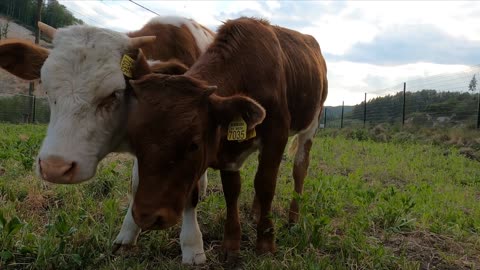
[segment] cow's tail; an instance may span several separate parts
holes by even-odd
[[[292,140],[288,149],[287,153],[289,157],[293,157],[296,153],[298,149],[298,135],[295,135]]]

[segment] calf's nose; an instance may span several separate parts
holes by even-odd
[[[62,158],[56,157],[50,157],[45,159],[39,159],[39,167],[40,173],[43,179],[49,182],[55,183],[66,184],[72,183],[73,178],[76,170],[76,162],[66,161]]]

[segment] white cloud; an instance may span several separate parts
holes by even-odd
[[[326,104],[331,106],[341,104],[344,100],[346,105],[353,105],[363,101],[365,92],[368,92],[368,99],[387,94],[391,94],[403,90],[403,82],[407,82],[407,89],[410,91],[416,91],[433,86],[442,90],[460,90],[459,87],[464,85],[466,86],[473,73],[465,65],[443,65],[428,63],[417,63],[395,66],[381,66],[362,63],[357,63],[342,61],[328,64],[329,92]],[[442,74],[443,77],[456,74],[447,80],[452,80],[459,77],[463,81],[456,81],[453,85],[440,78],[433,78],[427,81],[421,80],[422,78],[438,74]],[[460,77],[457,73],[468,70],[467,76]]]
[[[380,35],[404,25],[430,25],[445,32],[449,36],[465,40],[480,41],[480,2],[472,1],[299,1],[138,1],[137,2],[163,15],[176,15],[189,17],[204,25],[215,28],[221,24],[223,19],[233,19],[239,16],[257,14],[269,19],[272,23],[313,35],[319,42],[324,54],[336,56],[343,56],[361,43],[365,44],[373,41]],[[329,60],[327,56],[329,84],[329,94],[327,105],[339,105],[343,100],[348,104],[355,104],[362,100],[365,90],[372,97],[393,91],[391,87],[409,79],[447,72],[456,72],[467,67],[460,65],[443,65],[432,63],[422,63],[414,59],[406,64],[391,66],[383,66],[366,63]],[[78,16],[88,23],[121,31],[136,30],[155,15],[128,1],[83,1],[59,0]],[[437,82],[430,82],[433,86]],[[419,88],[421,83],[417,83]]]

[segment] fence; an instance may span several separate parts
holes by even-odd
[[[477,80],[480,73],[480,66],[474,66],[460,72],[432,76],[408,81],[392,87],[361,94],[361,103],[351,106],[342,105],[338,106],[326,106],[320,120],[323,127],[329,128],[362,127],[380,124],[387,124],[418,127],[441,127],[480,128],[480,87],[477,87]],[[380,97],[379,93],[386,93]]]
[[[34,96],[16,94],[14,95],[6,95],[0,96],[0,122],[17,123],[48,123],[50,115],[49,105],[46,98],[41,98]]]
[[[359,104],[351,106],[327,106],[324,111],[320,120],[321,126],[328,128],[359,127],[381,124],[430,127],[447,126],[467,128],[480,128],[480,86],[477,88],[477,79],[480,73],[480,66],[473,66],[464,71],[453,73],[436,75],[408,81],[388,88],[358,94]],[[47,98],[23,95],[2,95],[0,99],[0,122],[21,123],[48,123],[50,114]],[[329,95],[335,94],[330,91]]]

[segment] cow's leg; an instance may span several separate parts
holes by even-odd
[[[252,204],[251,213],[250,212],[251,217],[255,223],[258,223],[258,221],[260,213],[260,207],[259,202],[257,196],[257,194],[255,194],[254,199]]]
[[[134,165],[132,171],[132,197],[129,204],[129,207],[125,216],[123,222],[121,229],[119,233],[114,241],[114,245],[113,250],[114,252],[122,246],[131,246],[136,245],[136,242],[141,230],[134,221],[132,214],[133,199],[137,190],[138,186],[139,179],[138,168],[138,162],[136,158],[134,160]]]
[[[192,193],[190,201],[186,206],[183,215],[182,226],[180,236],[180,241],[182,252],[182,263],[187,264],[202,264],[206,262],[206,257],[203,246],[203,241],[202,234],[199,227],[198,223],[197,218],[196,206],[198,202],[199,186],[197,185]],[[204,175],[206,176],[206,171]]]
[[[257,241],[256,248],[258,254],[269,252],[275,252],[274,230],[272,221],[270,217],[271,210],[271,206],[275,191],[277,176],[283,153],[288,137],[287,129],[285,129],[285,134],[281,134],[281,132],[275,133],[275,138],[265,142],[260,152],[258,169],[255,177],[254,184],[255,190],[260,208],[260,213],[257,225]]]
[[[225,259],[228,263],[234,261],[238,258],[240,250],[241,231],[238,208],[238,198],[240,193],[241,185],[240,175],[239,171],[227,171],[221,170],[221,179],[227,210],[227,217],[225,223],[224,231],[223,248],[225,252]]]
[[[312,141],[316,131],[318,127],[317,114],[309,128],[303,131],[297,135],[297,149],[295,155],[294,166],[293,171],[294,185],[294,189],[297,194],[302,194],[303,192],[304,180],[306,176],[308,170],[310,158],[310,150],[312,146]],[[298,221],[299,213],[299,206],[297,201],[293,197],[290,204],[289,217],[289,223],[292,224],[296,223]]]
[[[200,198],[204,198],[202,197],[206,196],[207,187],[208,183],[207,172],[206,170],[199,180],[199,192]]]
[[[309,164],[309,154],[312,144],[312,138],[305,138],[305,136],[299,135],[298,140],[298,147],[295,156],[294,166],[293,171],[294,185],[294,189],[297,194],[302,194],[303,192],[304,180],[306,176]],[[289,217],[289,223],[292,224],[296,223],[298,221],[299,213],[299,206],[297,200],[293,197],[290,204]]]

